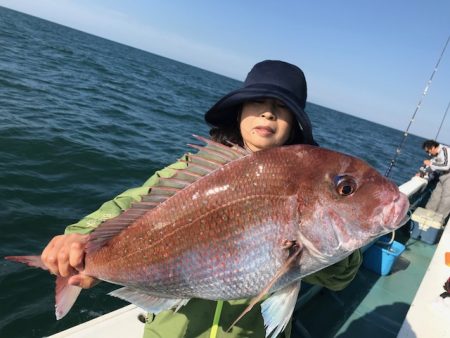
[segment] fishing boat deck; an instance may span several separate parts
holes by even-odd
[[[430,245],[414,239],[409,239],[403,233],[403,237],[398,235],[396,240],[406,244],[406,249],[394,265],[390,274],[386,276],[381,276],[363,267],[349,286],[344,290],[335,292],[322,288],[316,295],[296,310],[293,336],[305,338],[314,337],[396,337],[401,327],[410,306],[435,251],[437,245]]]

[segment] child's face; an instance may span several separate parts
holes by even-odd
[[[244,102],[242,110],[240,124],[240,129],[244,144],[252,151],[257,151],[283,145],[288,139],[290,135],[293,119],[293,115],[289,109],[280,100],[267,98]]]

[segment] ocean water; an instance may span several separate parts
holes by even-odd
[[[208,135],[208,129],[203,120],[203,114],[218,98],[242,84],[238,81],[146,52],[0,7],[0,256],[39,253],[52,237],[62,233],[65,227],[99,207],[102,203],[128,188],[140,185],[155,171],[173,162],[189,148],[185,145],[193,140],[191,134]],[[66,317],[59,321],[54,318],[54,279],[45,272],[0,260],[0,337],[42,337],[70,327],[128,304],[105,294],[116,287],[105,283],[82,293],[74,307]],[[316,139],[323,146],[363,158],[384,174],[403,136],[402,132],[309,102],[307,108],[315,130]],[[422,162],[421,138],[410,135],[390,176],[398,185],[412,177]]]

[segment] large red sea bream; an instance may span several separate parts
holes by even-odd
[[[255,297],[255,301],[267,293],[272,295],[262,303],[262,313],[266,327],[266,335],[276,336],[285,326],[292,314],[300,287],[300,278],[341,260],[377,237],[398,228],[408,209],[408,200],[397,187],[362,160],[327,149],[305,145],[284,146],[252,153],[237,147],[228,147],[199,137],[208,144],[191,157],[186,169],[179,170],[173,178],[161,180],[142,201],[116,218],[103,222],[91,235],[86,249],[84,274],[125,287],[111,293],[154,313],[186,304],[190,298],[225,300]],[[57,277],[56,313],[58,320],[69,311],[80,291],[78,287],[67,285],[67,278]],[[12,256],[7,259],[42,267],[39,256]]]

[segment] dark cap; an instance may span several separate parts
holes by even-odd
[[[243,87],[237,90],[231,92],[220,99],[205,115],[206,122],[212,126],[221,127],[229,125],[231,121],[235,121],[237,117],[238,111],[237,107],[246,101],[263,98],[273,98],[281,100],[294,114],[298,124],[302,138],[302,143],[311,144],[316,144],[313,138],[311,123],[307,115],[304,110],[307,96],[307,86],[304,74],[300,68],[294,65],[281,61],[271,60],[267,60],[256,64],[247,75]]]

